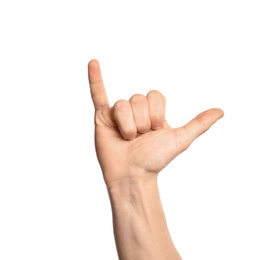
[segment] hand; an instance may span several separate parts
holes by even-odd
[[[179,154],[186,150],[195,139],[210,128],[215,122],[223,116],[223,110],[215,108],[202,112],[189,122],[183,126],[176,128],[171,128],[168,124],[165,118],[165,111],[166,101],[164,96],[159,92],[155,90],[150,91],[146,96],[138,94],[132,96],[129,101],[125,100],[120,100],[110,107],[102,78],[99,64],[97,60],[91,60],[88,65],[88,71],[91,95],[95,110],[95,146],[97,155],[103,174],[106,185],[109,187],[115,182],[125,179],[137,180],[156,175],[172,160]]]

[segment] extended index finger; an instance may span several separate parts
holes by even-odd
[[[101,73],[100,66],[98,61],[94,59],[89,62],[88,67],[88,75],[92,100],[95,108],[95,110],[100,110],[104,108],[110,108],[109,103],[107,95],[105,89]]]

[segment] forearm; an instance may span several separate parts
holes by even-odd
[[[157,259],[161,260],[166,259],[173,260],[181,258],[172,241],[167,225],[159,194],[157,182],[157,175],[152,173],[144,178],[134,178],[124,179],[112,184],[108,188],[112,208],[113,218],[114,234],[118,253],[120,260],[134,260],[149,259],[147,260]]]

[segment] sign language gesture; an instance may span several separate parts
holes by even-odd
[[[141,94],[135,94],[128,100],[119,100],[111,107],[109,103],[100,70],[100,66],[97,60],[90,60],[88,67],[88,72],[91,95],[95,110],[95,145],[98,158],[107,186],[111,186],[113,182],[127,178],[134,179],[144,178],[148,175],[158,174],[167,164],[179,154],[187,149],[194,140],[208,129],[219,119],[223,116],[223,110],[215,108],[202,112],[189,122],[181,127],[175,128],[171,128],[166,121],[165,114],[166,100],[164,96],[156,90],[152,90],[145,96]]]
[[[179,154],[188,148],[191,143],[219,119],[223,116],[223,111],[219,109],[212,109],[202,112],[185,125],[177,128],[171,128],[166,121],[165,114],[166,99],[159,91],[153,90],[146,95],[138,94],[133,95],[129,100],[119,100],[111,108],[108,99],[102,78],[99,64],[97,60],[91,60],[88,65],[88,72],[91,95],[95,110],[95,146],[98,159],[108,191],[111,204],[115,242],[118,254],[120,260],[169,260],[180,260],[181,256],[176,249],[170,235],[160,199],[157,181],[158,173],[172,160]]]

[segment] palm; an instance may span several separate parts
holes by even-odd
[[[133,140],[129,141],[124,140],[115,125],[102,125],[100,126],[96,126],[95,130],[96,138],[96,150],[100,164],[104,173],[107,174],[104,177],[107,182],[126,177],[130,177],[131,173],[136,173],[146,172],[157,173],[163,169],[176,155],[176,147],[175,142],[171,139],[169,134],[172,130],[168,125],[163,129],[155,131],[149,131],[148,133],[142,134]],[[114,173],[109,176],[108,172]],[[124,171],[121,169],[127,169]]]

